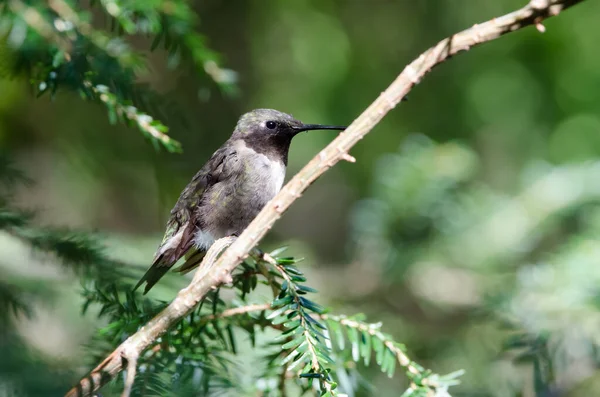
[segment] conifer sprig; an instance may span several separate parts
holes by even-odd
[[[267,318],[271,320],[274,325],[282,325],[285,330],[277,339],[286,341],[281,347],[289,353],[281,360],[281,365],[287,365],[287,371],[293,371],[296,367],[301,368],[299,377],[319,380],[323,396],[336,396],[341,395],[336,392],[337,384],[330,376],[331,366],[335,364],[335,360],[331,356],[331,351],[327,344],[328,337],[322,332],[328,330],[319,317],[325,312],[325,308],[307,298],[307,294],[316,292],[316,290],[303,284],[307,280],[300,270],[294,265],[298,260],[291,258],[278,258],[276,267],[284,280],[281,286],[281,291],[272,304],[273,311]]]
[[[450,374],[442,376],[436,374],[413,361],[407,355],[405,346],[394,341],[390,335],[381,332],[382,323],[364,323],[364,316],[359,314],[351,317],[324,314],[320,317],[325,320],[330,333],[338,344],[339,351],[344,351],[346,344],[346,340],[350,342],[352,360],[358,363],[362,360],[367,367],[370,363],[372,356],[375,355],[375,360],[382,370],[391,378],[394,374],[397,363],[406,370],[406,374],[411,383],[409,389],[402,395],[407,396],[421,395],[426,396],[440,396],[449,395],[447,391],[449,387],[460,383],[457,378],[462,375],[464,371],[456,371]]]
[[[107,29],[93,20],[91,12],[80,4],[71,0],[52,0],[47,3],[25,2],[21,0],[10,0],[0,6],[0,47],[9,47],[13,75],[26,74],[38,95],[49,93],[54,96],[58,90],[66,88],[81,93],[83,98],[101,102],[106,106],[111,122],[119,121],[136,127],[157,146],[161,146],[172,152],[181,152],[181,145],[167,135],[167,127],[155,118],[164,118],[165,100],[151,90],[145,89],[137,81],[140,74],[148,69],[144,49],[136,48],[128,42],[128,37],[142,35],[155,38],[147,50],[154,50],[162,42],[167,53],[169,66],[176,67],[186,58],[204,79],[208,75],[224,93],[236,93],[236,73],[221,67],[218,54],[209,48],[204,37],[195,31],[198,16],[184,0],[165,1],[111,0],[95,2],[100,10],[112,21],[112,28]],[[173,115],[173,119],[181,119],[180,115]],[[148,115],[151,110],[155,117]]]
[[[160,144],[171,152],[181,152],[181,144],[177,141],[167,135],[168,127],[158,120],[154,120],[150,115],[142,112],[133,105],[128,105],[118,100],[117,96],[105,85],[98,85],[94,86],[87,80],[86,85],[89,89],[107,108],[110,122],[114,124],[119,121],[135,125],[144,135],[148,137],[157,149]]]
[[[374,354],[377,365],[391,378],[393,375],[397,364],[406,369],[406,374],[411,384],[402,396],[449,396],[448,387],[461,383],[457,379],[465,372],[461,370],[443,376],[426,369],[408,357],[405,346],[394,341],[390,335],[381,332],[381,323],[370,324],[365,322],[362,314],[349,317],[328,314],[324,307],[308,299],[305,295],[318,291],[305,285],[306,279],[303,273],[294,265],[300,260],[292,258],[275,258],[282,250],[277,250],[269,255],[263,254],[264,261],[275,267],[283,281],[280,288],[280,293],[272,303],[272,311],[267,317],[275,327],[283,326],[284,330],[277,340],[283,343],[282,348],[285,352],[284,356],[275,355],[276,359],[280,358],[279,365],[283,366],[284,371],[291,371],[298,367],[302,368],[299,372],[300,377],[318,379],[323,396],[345,396],[337,391],[337,383],[332,377],[332,367],[339,362],[345,351],[346,341],[351,345],[351,360],[357,363],[362,362],[368,367]],[[334,349],[332,341],[337,342],[338,349]]]

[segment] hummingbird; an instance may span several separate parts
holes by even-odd
[[[272,109],[257,109],[241,115],[231,136],[196,174],[185,188],[171,211],[164,236],[155,254],[152,265],[133,290],[145,283],[144,295],[148,292],[171,267],[183,257],[185,261],[175,271],[186,273],[198,266],[214,241],[227,236],[239,236],[260,211],[281,190],[284,180],[291,141],[300,132],[312,130],[345,130],[345,126],[305,124],[288,114]]]

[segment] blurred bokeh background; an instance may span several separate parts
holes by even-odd
[[[456,396],[534,396],[537,356],[552,356],[557,395],[600,396],[598,343],[600,338],[600,54],[598,50],[600,3],[589,0],[546,22],[544,35],[530,27],[460,55],[436,69],[351,152],[358,163],[337,165],[309,189],[280,220],[261,245],[265,250],[288,244],[290,254],[307,258],[303,264],[312,285],[321,291],[317,301],[345,314],[362,312],[407,346],[412,358],[439,373],[465,368],[462,385],[453,390]],[[349,124],[419,53],[450,34],[525,5],[525,0],[477,1],[404,0],[400,1],[271,0],[236,2],[205,0],[192,3],[201,20],[199,28],[238,79],[237,95],[225,95],[187,68],[170,69],[164,51],[147,52],[150,70],[139,77],[167,100],[159,116],[183,147],[182,155],[158,151],[139,133],[122,125],[110,125],[103,106],[81,100],[75,92],[59,91],[54,99],[32,96],[27,80],[0,78],[0,146],[34,183],[19,188],[14,198],[20,207],[37,209],[39,223],[99,232],[112,256],[143,265],[150,263],[172,204],[193,175],[230,134],[240,113],[263,106],[287,112],[308,123]],[[0,235],[0,278],[52,291],[51,297],[36,306],[34,317],[18,319],[18,329],[34,352],[57,367],[86,369],[85,346],[97,326],[93,316],[81,316],[80,286],[74,277],[46,258],[38,257],[11,236]],[[292,144],[287,179],[336,136],[326,131],[300,135]],[[401,374],[390,380],[375,368],[362,373],[378,390],[363,389],[360,395],[397,396],[405,389]],[[152,293],[166,300],[186,281],[173,275]],[[133,45],[147,49],[149,40],[140,37]]]

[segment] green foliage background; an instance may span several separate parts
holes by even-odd
[[[599,3],[588,1],[545,23],[547,33],[528,28],[456,57],[436,70],[353,151],[357,164],[340,164],[315,183],[281,220],[263,243],[263,250],[289,244],[288,253],[308,259],[299,266],[320,293],[312,298],[342,314],[365,313],[370,321],[383,321],[384,331],[405,344],[412,358],[438,373],[466,370],[452,396],[588,396],[600,394],[598,370],[600,247],[600,54],[597,50]],[[84,54],[108,54],[89,63],[97,74],[82,76],[70,72],[69,63],[54,55],[56,77],[36,63],[49,57],[43,36],[25,36],[16,50],[9,44],[19,40],[14,28],[0,23],[0,32],[7,40],[0,50],[0,147],[31,182],[14,184],[15,174],[2,162],[1,172],[8,180],[0,223],[0,291],[19,290],[18,298],[2,301],[29,303],[30,316],[8,314],[9,308],[0,307],[0,321],[11,333],[3,333],[0,395],[11,395],[12,381],[22,378],[28,396],[60,395],[99,358],[88,349],[96,330],[107,319],[98,319],[93,307],[82,316],[82,281],[94,277],[107,285],[134,280],[148,264],[161,237],[167,214],[184,185],[217,147],[228,137],[240,113],[258,107],[275,107],[309,123],[347,124],[379,94],[410,60],[438,40],[454,32],[524,5],[524,1],[344,1],[322,0],[228,2],[209,0],[162,12],[163,2],[125,2],[143,15],[156,11],[144,29],[113,43],[101,35],[83,44]],[[109,86],[118,101],[130,101],[138,110],[123,115],[135,128],[143,111],[169,128],[169,135],[181,143],[181,155],[154,146],[141,134],[124,124],[111,124],[110,110],[97,87]],[[408,386],[400,374],[390,380],[376,368],[359,367],[363,380],[355,395],[399,396]],[[292,146],[288,174],[293,174],[334,136],[321,132],[299,136]],[[257,353],[248,347],[240,349],[240,390],[252,390],[251,364]],[[150,298],[168,301],[187,280],[173,275],[157,285]],[[115,32],[98,4],[85,5],[85,17],[112,37]],[[73,243],[56,257],[56,239]],[[46,12],[45,2],[16,2]],[[35,219],[22,224],[27,217],[20,210],[35,210]],[[15,2],[2,1],[0,11],[6,13]],[[95,273],[86,264],[93,263],[106,270]],[[97,233],[93,239],[70,230]],[[98,243],[97,251],[77,251]],[[89,79],[92,89],[78,93]],[[176,33],[166,39],[167,25]],[[179,46],[200,51],[174,51]],[[269,301],[268,289],[259,294]]]

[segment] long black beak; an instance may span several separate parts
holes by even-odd
[[[304,124],[298,127],[293,127],[293,130],[299,133],[299,132],[311,130],[344,130],[348,127],[344,126],[333,126],[329,125],[311,124]]]

